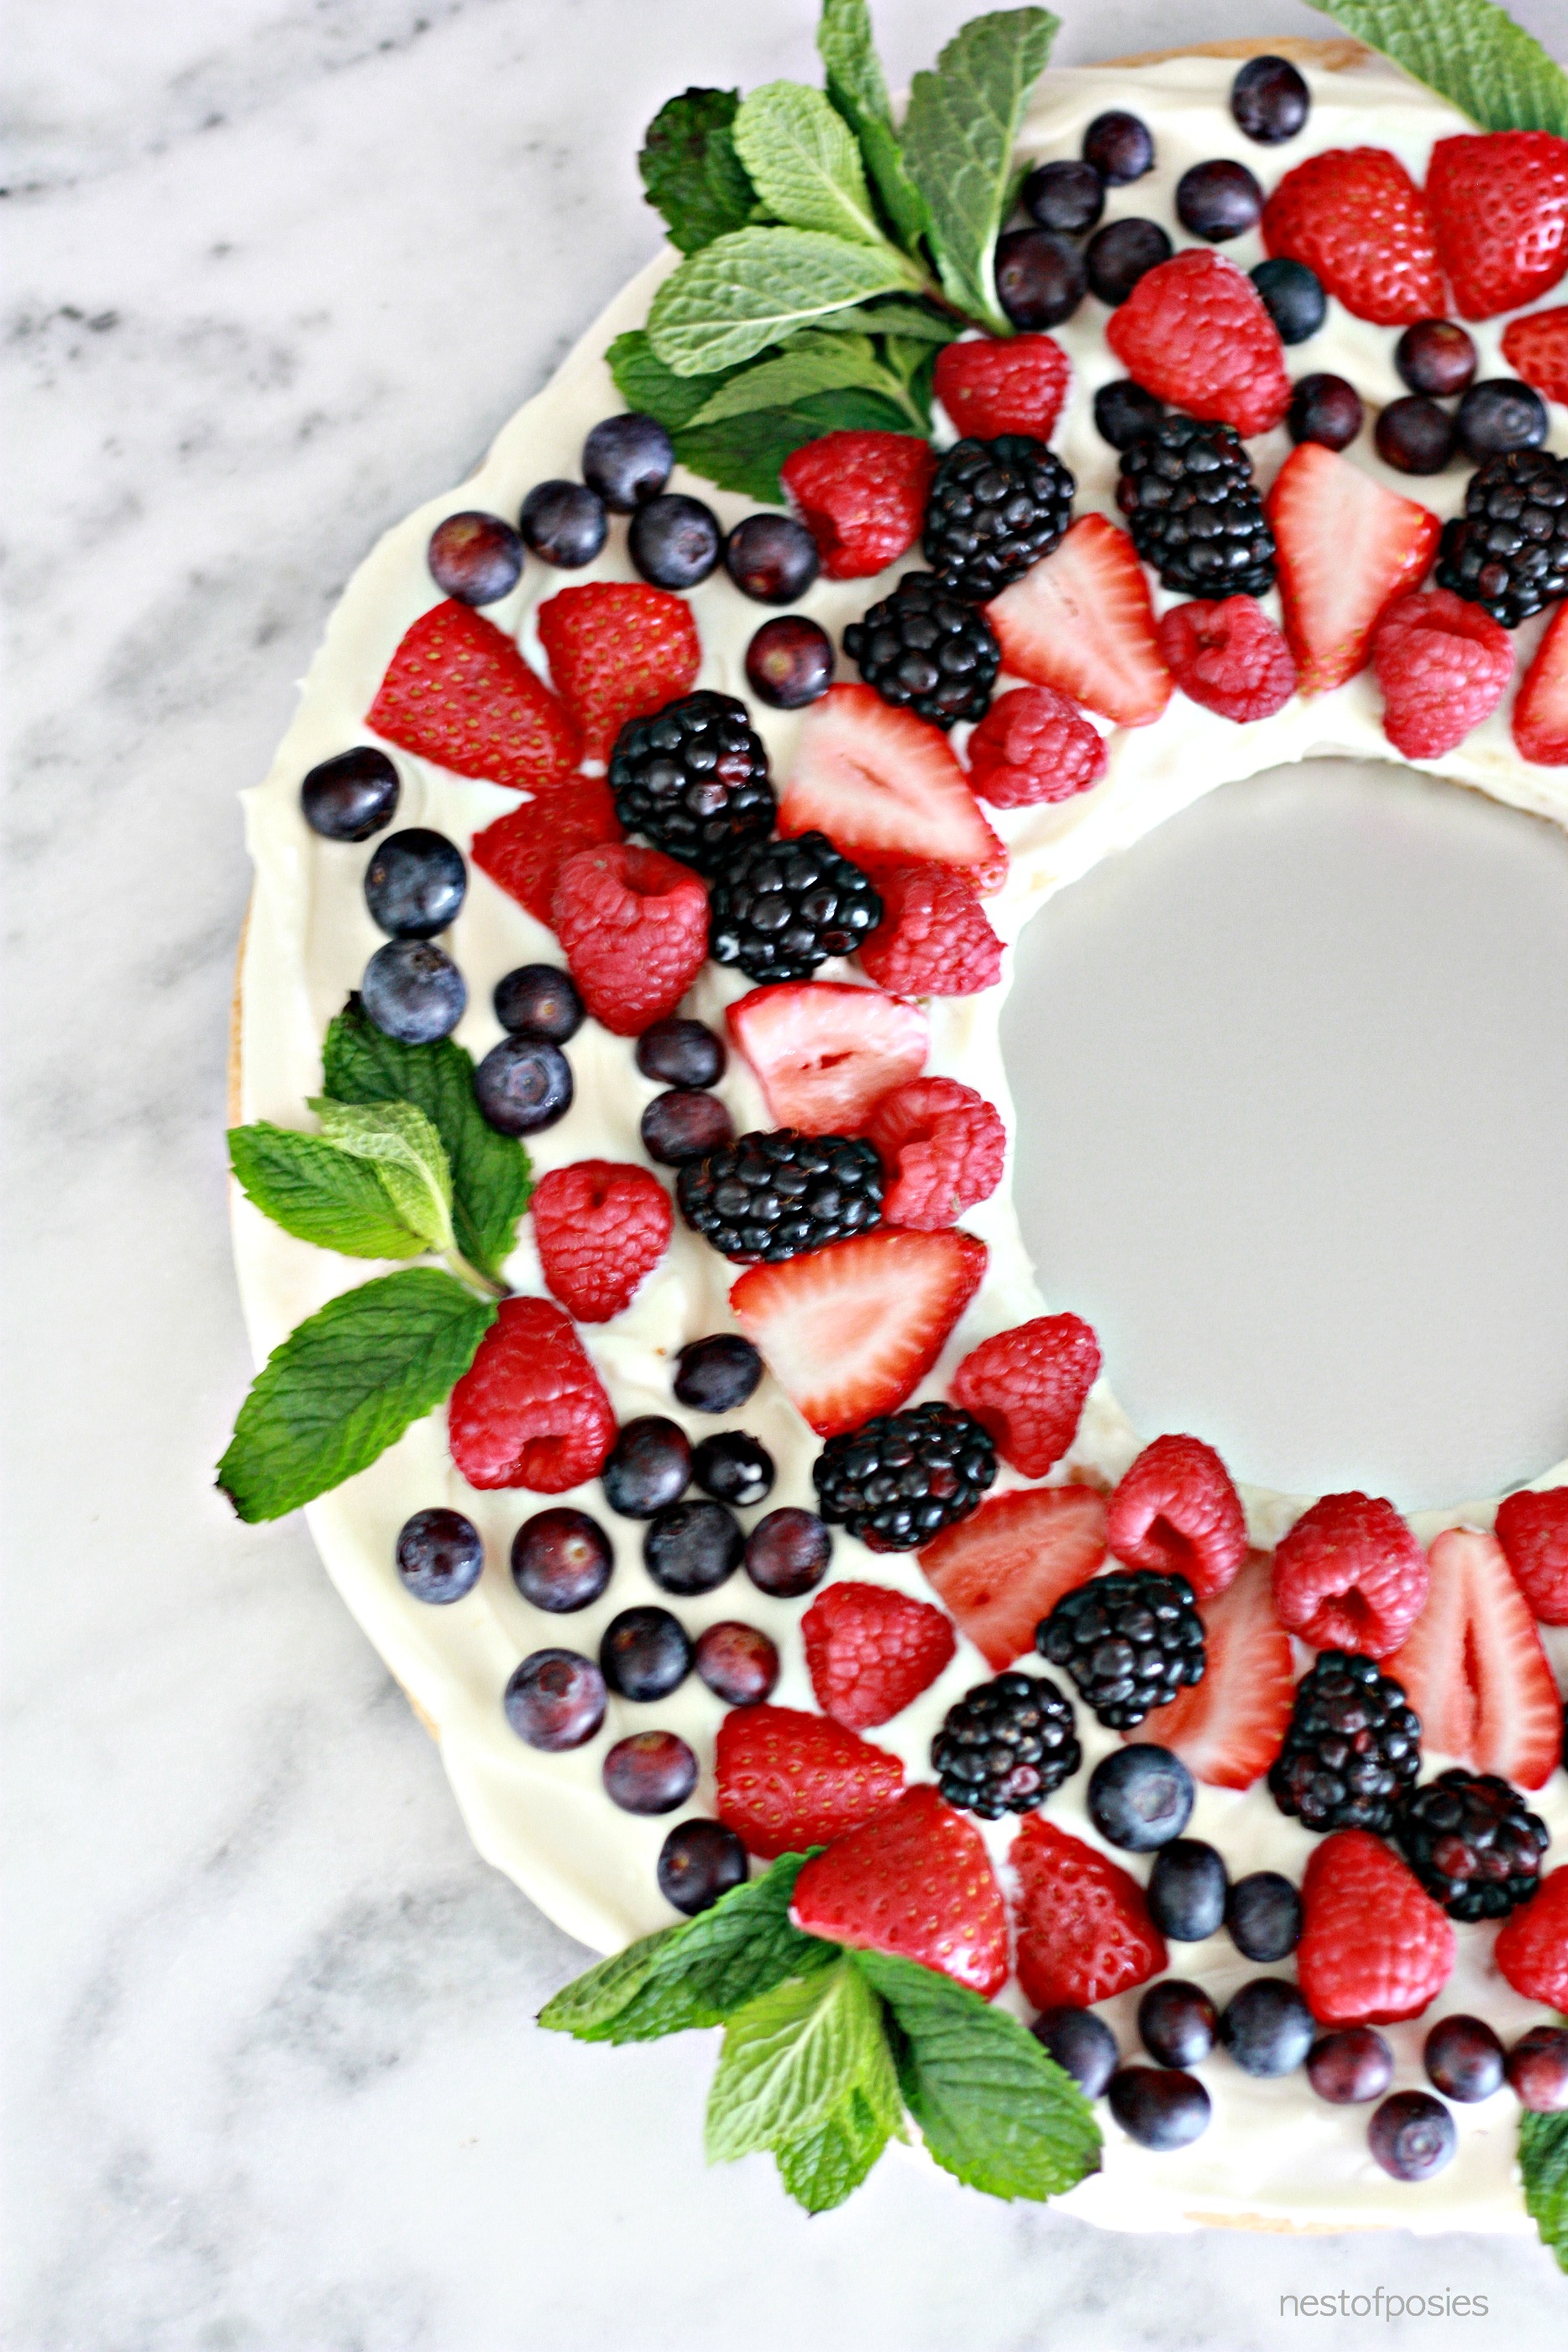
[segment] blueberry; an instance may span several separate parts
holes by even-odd
[[[1260,1870],[1232,1883],[1227,1904],[1227,1924],[1233,1941],[1245,1958],[1264,1964],[1276,1962],[1293,1951],[1301,1936],[1302,1914],[1300,1895],[1291,1881],[1277,1872]]]
[[[642,1415],[628,1421],[621,1428],[601,1475],[605,1495],[612,1508],[623,1517],[650,1520],[664,1507],[677,1501],[691,1481],[692,1451],[685,1433],[673,1421],[659,1415]]]
[[[1390,403],[1380,412],[1375,430],[1375,446],[1384,462],[1397,470],[1413,475],[1431,475],[1440,471],[1447,466],[1455,446],[1455,423],[1445,409],[1427,396],[1409,394]]]
[[[574,1081],[570,1063],[556,1045],[541,1037],[522,1034],[507,1035],[488,1051],[474,1072],[474,1090],[478,1108],[487,1123],[503,1134],[517,1137],[538,1133],[557,1122],[570,1108],[574,1095]]]
[[[1284,344],[1293,346],[1312,338],[1322,327],[1326,314],[1326,296],[1320,281],[1309,266],[1293,259],[1276,257],[1256,266],[1250,273],[1251,279]]]
[[[1568,2111],[1568,2030],[1541,2024],[1527,2031],[1510,2051],[1507,2062],[1507,2078],[1523,2107],[1529,2112],[1553,2114]]]
[[[693,1664],[693,1644],[674,1614],[656,1605],[641,1605],[622,1611],[611,1621],[601,1639],[598,1656],[607,1686],[627,1700],[646,1703],[664,1697],[685,1680]]]
[[[1154,2150],[1166,2150],[1188,2145],[1201,2136],[1210,2120],[1211,2107],[1207,2090],[1192,2075],[1183,2071],[1133,2065],[1120,2069],[1109,2081],[1108,2096],[1113,2114],[1120,2126],[1135,2143]]]
[[[1361,2025],[1333,2032],[1314,2040],[1306,2059],[1306,2074],[1315,2095],[1331,2104],[1364,2104],[1382,2096],[1393,2077],[1395,2063],[1392,2051],[1384,2037],[1370,2026]]]
[[[1402,2181],[1424,2181],[1444,2169],[1457,2150],[1457,2130],[1452,2116],[1439,2100],[1423,2092],[1403,2092],[1388,2097],[1375,2112],[1368,2128],[1368,2145],[1376,2162],[1392,2177]]]
[[[747,681],[759,699],[774,708],[789,709],[802,708],[823,696],[832,682],[834,656],[831,640],[820,625],[800,615],[787,615],[763,624],[753,635],[747,649],[745,664]]]
[[[1113,308],[1124,301],[1145,272],[1171,257],[1174,247],[1165,228],[1152,220],[1134,217],[1114,221],[1099,229],[1091,239],[1084,254],[1089,289],[1103,302]]]
[[[773,1487],[776,1473],[773,1459],[758,1441],[745,1432],[730,1431],[713,1434],[700,1442],[693,1454],[693,1474],[696,1484],[707,1494],[736,1507],[748,1507],[763,1500]]]
[[[670,1731],[648,1731],[618,1740],[605,1755],[602,1769],[603,1785],[612,1802],[628,1812],[654,1816],[674,1811],[689,1799],[699,1773],[695,1757],[685,1740]]]
[[[638,1037],[635,1051],[636,1066],[644,1076],[674,1088],[706,1088],[716,1084],[724,1075],[727,1062],[727,1051],[722,1039],[701,1021],[669,1016],[653,1024]]]
[[[1100,2096],[1118,2067],[1119,2054],[1115,2037],[1104,2021],[1091,2011],[1061,2005],[1043,2012],[1033,2021],[1030,2030],[1057,2064],[1071,2076],[1089,2099]]]
[[[363,842],[390,824],[398,805],[400,788],[396,769],[386,753],[367,745],[347,751],[311,768],[301,782],[301,805],[307,823],[319,836],[341,842]]]
[[[1123,450],[1153,435],[1166,413],[1163,402],[1130,379],[1116,379],[1098,388],[1093,400],[1094,423],[1102,438],[1116,450]]]
[[[628,549],[632,563],[642,577],[653,584],[674,590],[686,590],[708,577],[719,560],[722,534],[714,512],[698,499],[681,493],[663,493],[640,505],[633,515],[628,533]]]
[[[1436,398],[1450,398],[1465,391],[1474,380],[1478,360],[1474,341],[1462,326],[1445,320],[1431,319],[1416,322],[1404,331],[1395,349],[1394,361],[1400,378],[1411,391]]]
[[[745,1565],[747,1575],[758,1589],[778,1599],[799,1598],[814,1589],[825,1575],[831,1558],[831,1535],[823,1522],[810,1511],[787,1506],[768,1513],[753,1527],[745,1544]]]
[[[586,1015],[582,1000],[569,972],[547,964],[531,964],[508,972],[497,984],[492,1000],[497,1018],[506,1031],[563,1045],[576,1034]]]
[[[1088,126],[1082,142],[1082,154],[1110,186],[1127,184],[1152,170],[1155,160],[1155,144],[1149,130],[1140,119],[1129,112],[1114,110],[1099,114]]]
[[[1282,1979],[1259,1978],[1242,1986],[1228,2001],[1219,2020],[1219,2038],[1234,2061],[1245,2073],[1256,2077],[1274,2077],[1290,2073],[1305,2063],[1317,2031],[1310,2011],[1297,1987]]]
[[[519,1526],[511,1546],[511,1571],[518,1593],[533,1606],[553,1613],[568,1613],[589,1606],[602,1594],[612,1577],[614,1562],[610,1540],[597,1522],[585,1512],[568,1507],[553,1507],[533,1515]]]
[[[1488,379],[1472,385],[1460,399],[1456,422],[1458,437],[1467,455],[1479,464],[1494,456],[1543,446],[1547,436],[1548,414],[1541,395],[1525,383],[1508,379]]]
[[[1440,2020],[1427,2034],[1422,2051],[1425,2068],[1435,2087],[1451,2099],[1467,2105],[1491,2097],[1502,2085],[1507,2063],[1502,2043],[1491,2027],[1479,2018],[1455,2014]]]
[[[694,1818],[676,1826],[667,1835],[661,1849],[655,1874],[660,1891],[675,1909],[690,1916],[707,1909],[730,1889],[745,1882],[747,1874],[747,1860],[744,1844],[736,1832],[716,1820]]]
[[[517,531],[500,517],[471,509],[447,517],[433,532],[426,555],[431,574],[445,596],[474,607],[491,604],[508,594],[521,575],[525,559],[522,542]]]
[[[1311,97],[1307,82],[1293,64],[1277,56],[1260,56],[1247,61],[1235,77],[1230,95],[1230,110],[1240,131],[1254,142],[1273,145],[1288,140],[1301,131],[1310,111]]]
[[[763,604],[788,604],[803,595],[818,577],[820,559],[815,541],[806,526],[792,516],[759,513],[746,518],[730,532],[725,545],[724,561],[730,578],[745,595]]]
[[[400,1531],[395,1549],[396,1566],[406,1590],[415,1598],[428,1603],[444,1604],[464,1597],[478,1580],[484,1563],[484,1546],[477,1530],[466,1517],[451,1508],[437,1507],[422,1509],[412,1516]]]
[[[512,1673],[504,1696],[505,1712],[513,1730],[530,1746],[551,1753],[580,1747],[594,1737],[602,1724],[606,1705],[606,1685],[600,1669],[591,1659],[564,1648],[545,1648],[528,1655]]]
[[[736,1411],[748,1401],[760,1383],[763,1370],[761,1356],[751,1342],[736,1334],[716,1334],[687,1343],[678,1353],[674,1386],[675,1398],[693,1410],[712,1413]]]
[[[1092,229],[1102,217],[1104,203],[1104,180],[1092,164],[1078,160],[1047,162],[1030,172],[1023,183],[1019,197],[1024,209],[1040,227],[1068,235],[1079,235]]]
[[[762,1631],[738,1621],[726,1621],[708,1627],[696,1642],[695,1660],[696,1672],[705,1685],[729,1706],[747,1706],[765,1702],[776,1685],[779,1670],[779,1652],[771,1640]]]
[[[1246,166],[1228,159],[1213,159],[1191,166],[1178,181],[1175,202],[1178,218],[1190,234],[1213,243],[1228,241],[1254,228],[1261,215],[1264,196],[1258,182]]]
[[[466,889],[466,866],[461,853],[446,836],[424,827],[413,827],[388,835],[372,855],[364,876],[364,897],[370,915],[380,929],[394,939],[427,940],[450,927],[463,906]]]
[[[591,562],[604,546],[609,524],[603,501],[593,489],[569,480],[549,480],[535,486],[524,500],[519,519],[522,537],[541,560],[557,568],[576,569]]]
[[[734,1123],[725,1104],[709,1092],[673,1088],[655,1097],[645,1107],[640,1120],[640,1137],[650,1158],[662,1165],[677,1166],[724,1149],[735,1140]]]
[[[1338,452],[1349,445],[1360,431],[1364,415],[1359,395],[1346,380],[1330,373],[1317,373],[1296,380],[1286,418],[1287,430],[1293,443],[1314,442]]]
[[[746,1545],[740,1528],[726,1507],[715,1500],[675,1503],[655,1514],[644,1539],[643,1556],[648,1573],[659,1587],[676,1595],[692,1595],[714,1590],[732,1574],[742,1559]]]
[[[466,986],[452,958],[429,940],[401,940],[390,941],[371,957],[361,978],[362,1008],[376,1028],[402,1044],[429,1044],[448,1036],[461,1018],[466,1004]]]
[[[1169,1751],[1149,1743],[1122,1747],[1101,1759],[1091,1775],[1087,1790],[1087,1811],[1094,1826],[1110,1843],[1130,1852],[1150,1852],[1179,1836],[1189,1820],[1195,1797],[1193,1780],[1186,1766]]]
[[[1214,2002],[1200,1986],[1175,1979],[1166,1979],[1150,1987],[1140,1999],[1137,2013],[1138,2031],[1147,2051],[1161,2065],[1186,2068],[1208,2057],[1214,2046],[1218,2020]]]
[[[663,491],[674,465],[673,444],[666,429],[649,415],[632,412],[603,419],[591,429],[583,446],[580,463],[583,478],[612,512],[629,513]]]
[[[1225,1919],[1228,1887],[1226,1866],[1219,1853],[1211,1844],[1182,1836],[1157,1851],[1147,1889],[1149,1908],[1156,1926],[1173,1941],[1198,1941],[1217,1932]]]
[[[1076,247],[1051,231],[1031,228],[1008,232],[998,239],[995,256],[995,282],[998,302],[1012,326],[1030,331],[1047,329],[1068,320],[1077,309],[1085,289],[1085,263]]]

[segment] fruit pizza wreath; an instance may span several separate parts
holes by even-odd
[[[555,1996],[541,2021],[591,2042],[723,2027],[706,2129],[715,2159],[770,2150],[788,2192],[814,2211],[841,2201],[896,2137],[994,2196],[1053,2197],[1105,2223],[1528,2228],[1568,2250],[1567,1465],[1522,1492],[1408,1521],[1385,1499],[1242,1491],[1200,1436],[1134,1434],[1112,1398],[1092,1329],[1037,1294],[1007,1193],[1011,1122],[996,1022],[1019,929],[1048,894],[1214,785],[1321,751],[1401,759],[1568,824],[1568,79],[1488,0],[1336,0],[1349,38],[1044,72],[1055,20],[1032,7],[978,17],[891,110],[862,0],[826,0],[822,89],[687,89],[653,121],[640,164],[672,238],[463,486],[387,535],[347,590],[269,779],[246,799],[256,882],[237,999],[236,1252],[261,1370],[218,1475],[246,1520],[306,1507],[329,1572],[433,1730],[479,1847],[606,1960]]]

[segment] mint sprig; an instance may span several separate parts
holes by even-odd
[[[1568,137],[1568,76],[1530,33],[1514,22],[1494,0],[1313,0],[1315,5],[1350,33],[1382,52],[1487,130],[1533,129]]]
[[[887,242],[874,211],[856,139],[826,96],[806,86],[780,79],[747,95],[740,106],[731,131],[735,148],[764,209],[779,221],[800,228],[819,231],[876,249]]]
[[[828,98],[854,132],[889,225],[905,251],[915,252],[931,229],[931,219],[924,199],[908,174],[893,120],[883,73],[874,47],[866,0],[824,0],[816,42],[825,69]]]
[[[424,1255],[429,1244],[400,1214],[373,1164],[345,1152],[325,1138],[260,1122],[229,1131],[230,1165],[243,1191],[261,1212],[295,1237],[344,1255],[372,1259],[398,1259]]]
[[[738,91],[694,87],[665,103],[648,128],[638,161],[649,201],[664,215],[672,242],[687,254],[748,222],[757,198],[733,145],[733,125],[740,103]]]
[[[1568,2114],[1551,2115],[1526,2113],[1521,2117],[1519,2147],[1525,2204],[1544,2244],[1554,2256],[1560,2267],[1568,2273]]]
[[[890,246],[867,247],[822,231],[782,226],[750,227],[719,238],[685,260],[660,288],[650,309],[647,331],[655,354],[679,376],[698,375],[740,364],[828,313],[847,309],[880,294],[920,288],[921,273]]]
[[[1013,148],[1030,90],[1049,57],[1060,21],[1043,9],[1025,8],[978,17],[964,26],[941,53],[936,71],[915,75],[902,138],[905,164],[931,215],[933,241],[944,288],[959,309],[1003,335],[1012,331],[997,300],[992,272],[995,244],[1013,182]]]

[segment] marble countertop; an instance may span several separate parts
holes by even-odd
[[[1282,2295],[1484,2295],[1489,2318],[1385,2324],[1379,2342],[1544,2347],[1562,2328],[1561,2287],[1541,2251],[1517,2241],[1111,2239],[1046,2211],[994,2206],[914,2164],[889,2160],[847,2210],[808,2225],[758,2160],[706,2174],[698,2125],[711,2054],[696,2038],[613,2054],[537,2033],[532,2013],[584,1957],[469,1850],[432,1747],[325,1582],[301,1522],[239,1528],[209,1480],[249,1368],[228,1262],[222,1133],[230,970],[247,885],[235,793],[264,771],[329,608],[378,530],[465,469],[657,239],[633,176],[638,131],[659,100],[691,79],[750,83],[810,69],[811,0],[231,0],[130,9],[108,0],[16,0],[6,173],[12,747],[6,833],[8,1338],[5,1349],[8,1574],[5,2341],[18,2352],[596,2352],[601,2347],[847,2352],[1121,2352],[1293,2342]],[[1066,62],[1187,38],[1331,28],[1291,0],[1105,0],[1068,8]],[[961,17],[956,0],[883,0],[878,17],[894,79],[925,60]],[[1373,2338],[1352,2316],[1317,2318],[1313,2341],[1358,2351]],[[1523,0],[1514,12],[1550,38],[1562,0]]]

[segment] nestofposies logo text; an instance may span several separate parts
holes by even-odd
[[[1398,2294],[1380,2286],[1369,2293],[1282,2294],[1280,2298],[1280,2316],[1305,2317],[1350,2316],[1392,2320],[1399,2318],[1474,2317],[1484,2320],[1489,2315],[1488,2296],[1445,2289],[1423,2294]]]

